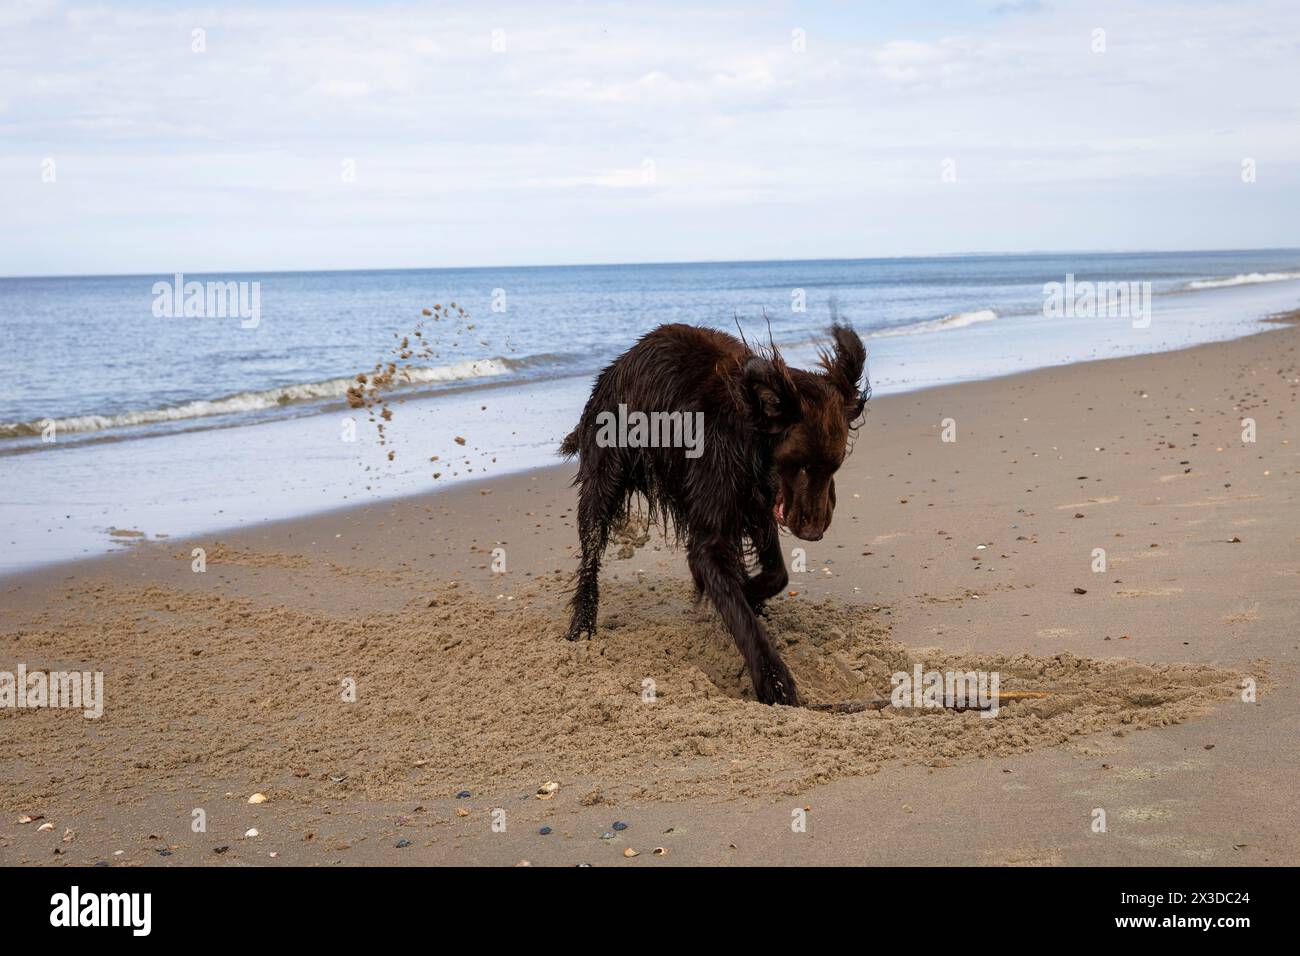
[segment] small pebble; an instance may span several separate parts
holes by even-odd
[[[548,826],[543,826],[538,831],[540,835],[548,835],[552,832],[552,828]]]
[[[623,856],[627,858],[631,858],[639,856],[639,852],[632,848],[629,847],[624,849]]]
[[[257,792],[253,794],[248,798],[247,803],[252,804],[261,804],[267,802],[268,798],[264,793]]]
[[[411,841],[403,838],[398,840],[395,845],[396,848],[405,848],[411,846]]]
[[[471,792],[467,790],[462,790],[457,793],[456,796],[457,799],[463,799],[471,797]]]
[[[628,829],[628,824],[621,822],[614,822],[612,826],[615,831],[622,831]]]

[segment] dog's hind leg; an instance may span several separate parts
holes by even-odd
[[[758,701],[769,704],[777,703],[798,707],[800,703],[793,677],[775,650],[761,622],[752,609],[745,595],[743,561],[734,548],[716,542],[696,539],[688,544],[688,561],[696,584],[710,599],[721,615],[745,661]]]
[[[590,638],[595,634],[599,597],[599,570],[602,555],[608,543],[612,525],[622,510],[626,494],[622,464],[613,454],[595,461],[584,461],[581,470],[581,484],[577,511],[579,538],[582,554],[571,604],[571,621],[566,636],[568,640],[576,640],[583,636]]]
[[[781,548],[779,533],[774,522],[755,533],[752,540],[758,553],[759,571],[747,579],[744,586],[745,597],[754,613],[762,613],[765,602],[782,591],[788,583],[789,578]]]

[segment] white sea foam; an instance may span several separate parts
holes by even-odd
[[[1197,290],[1237,286],[1300,279],[1300,272],[1273,272],[1265,273],[1254,272],[1245,274],[1240,274],[1230,277],[1223,277],[1195,280],[1188,283],[1185,288],[1189,290]]]
[[[996,311],[989,308],[952,314],[939,319],[929,320],[902,326],[872,331],[866,337],[875,338],[934,333],[968,326],[979,323],[995,320],[999,317]]]
[[[191,401],[172,406],[102,415],[94,414],[64,418],[0,424],[0,439],[40,435],[52,422],[56,433],[80,433],[256,411],[297,403],[341,398],[357,383],[355,378],[347,377],[239,393],[216,399]],[[424,384],[462,381],[505,375],[523,363],[517,360],[494,358],[433,367],[413,367],[400,370],[397,379],[398,385],[418,386]]]

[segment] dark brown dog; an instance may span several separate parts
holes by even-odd
[[[567,638],[595,635],[599,565],[613,526],[625,520],[630,500],[637,493],[647,500],[651,517],[673,525],[678,541],[684,540],[697,595],[707,595],[721,615],[744,658],[757,698],[764,703],[800,704],[794,680],[774,648],[758,616],[765,602],[786,587],[788,576],[779,542],[778,523],[805,540],[818,541],[830,524],[835,503],[834,474],[846,456],[850,434],[870,392],[862,384],[866,351],[859,336],[848,325],[832,325],[833,350],[822,352],[820,372],[789,368],[775,347],[754,350],[736,337],[710,329],[673,323],[651,331],[599,375],[579,424],[560,446],[565,456],[579,455],[578,527],[582,551]],[[610,428],[611,418],[636,413],[681,413],[703,423],[702,441],[691,447],[646,447],[645,435]],[[747,540],[758,563],[757,574],[746,576]]]

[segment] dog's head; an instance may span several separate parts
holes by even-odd
[[[770,355],[749,357],[744,370],[758,429],[773,435],[773,470],[776,495],[775,520],[803,540],[818,541],[831,523],[836,500],[833,476],[848,453],[849,438],[869,396],[869,386],[863,381],[866,352],[859,335],[849,326],[836,323],[831,329],[832,347],[821,352],[821,371],[813,372],[789,368],[774,349]]]

